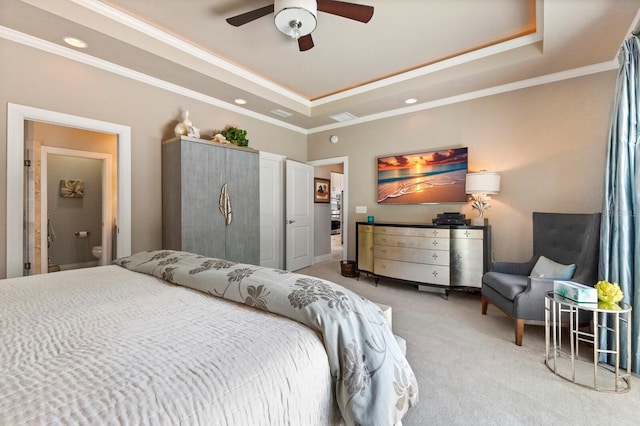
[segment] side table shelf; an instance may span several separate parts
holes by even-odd
[[[622,302],[615,305],[620,309],[613,309],[593,303],[578,303],[549,291],[545,298],[545,365],[558,376],[579,385],[603,392],[625,393],[631,389],[631,306]],[[591,311],[592,321],[592,329],[588,331],[580,330],[580,317]],[[579,342],[587,343],[593,346],[593,357],[579,357]],[[614,358],[613,365],[599,363],[600,354],[608,354]],[[613,348],[608,348],[606,342],[601,343],[601,334],[604,329],[609,337],[610,335]],[[621,345],[620,338],[622,331],[626,331],[626,343]],[[622,356],[626,357],[626,370],[620,367]],[[567,334],[563,342],[563,331]],[[567,331],[562,329],[568,327]]]

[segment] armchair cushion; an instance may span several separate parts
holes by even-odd
[[[528,277],[523,275],[516,275],[505,273],[491,271],[486,273],[483,277],[483,285],[487,286],[493,289],[493,290],[507,299],[513,301],[517,295],[523,292],[526,288],[528,284]]]
[[[533,269],[531,272],[531,276],[535,278],[541,278],[563,280],[567,280],[572,278],[574,274],[576,266],[575,264],[571,264],[567,265],[555,262],[552,260],[544,256],[540,256]]]

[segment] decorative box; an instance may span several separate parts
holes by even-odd
[[[561,296],[579,303],[598,303],[597,291],[594,287],[590,287],[582,284],[570,281],[562,281],[554,280],[554,293]]]

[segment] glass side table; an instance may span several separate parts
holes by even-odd
[[[545,297],[545,344],[546,348],[545,365],[557,375],[571,382],[603,392],[625,393],[631,389],[631,305],[621,302],[616,304],[617,308],[605,305],[578,303],[549,291]],[[593,359],[579,356],[579,342],[593,344]],[[592,332],[580,330],[580,320],[589,311],[592,315]],[[613,349],[609,349],[599,341],[601,330],[605,330],[613,343]],[[608,354],[614,357],[614,366],[598,362],[599,354]],[[621,328],[626,328],[626,344],[621,348],[620,338]],[[621,356],[626,356],[626,370],[621,370],[620,365]],[[563,343],[563,327],[567,327],[565,339]],[[590,378],[591,373],[593,377],[592,385]],[[566,347],[567,343],[569,348],[568,353]]]

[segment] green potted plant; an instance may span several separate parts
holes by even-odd
[[[221,134],[225,137],[226,140],[239,146],[248,147],[249,141],[246,137],[248,131],[231,126],[227,126],[225,129],[219,132]]]

